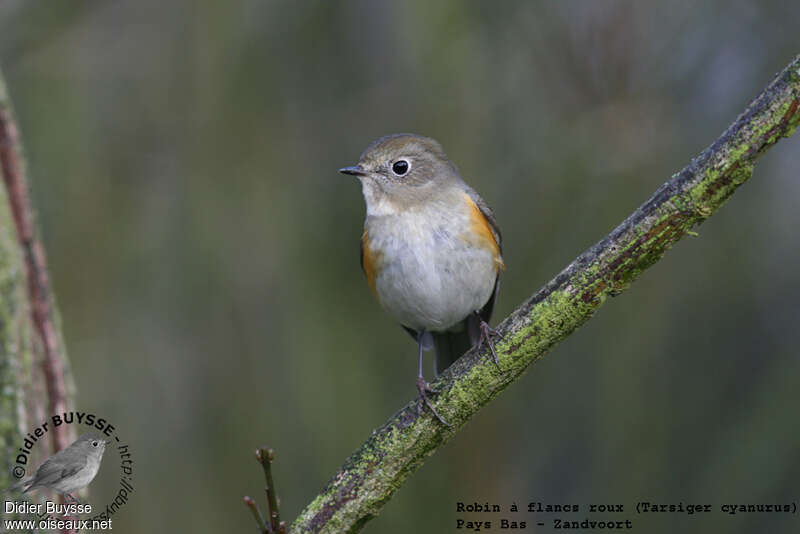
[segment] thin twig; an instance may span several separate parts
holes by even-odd
[[[254,518],[262,534],[271,534],[259,509],[253,499],[246,495],[243,500],[248,507],[251,511]]]
[[[274,532],[279,532],[280,518],[278,500],[271,471],[271,464],[275,457],[273,449],[262,448],[257,451],[256,455],[263,468],[266,484],[266,493],[269,510],[270,522],[271,527]]]
[[[274,450],[263,447],[256,450],[255,455],[257,460],[262,466],[265,479],[265,489],[269,513],[269,525],[266,525],[260,511],[254,501],[248,497],[245,497],[245,503],[250,507],[259,526],[263,532],[270,534],[286,534],[286,524],[280,520],[279,507],[279,502],[273,480],[271,469],[271,465],[275,457]]]

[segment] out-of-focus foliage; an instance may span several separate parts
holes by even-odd
[[[7,0],[0,5],[0,57],[24,137],[33,187],[79,393],[77,406],[111,418],[134,452],[136,493],[114,524],[125,532],[248,532],[253,525],[240,496],[261,494],[263,480],[251,452],[262,443],[277,449],[275,472],[285,518],[294,517],[368,433],[414,395],[415,345],[373,300],[358,266],[358,246],[364,209],[358,183],[335,170],[354,162],[368,142],[385,133],[411,131],[437,137],[467,179],[493,206],[504,232],[506,270],[495,317],[499,319],[613,227],[671,175],[709,144],[798,50],[798,2],[533,2],[425,1],[43,2]],[[797,520],[780,514],[634,516],[634,502],[780,503],[796,498],[800,473],[800,432],[796,423],[800,368],[800,237],[800,144],[795,137],[774,148],[725,208],[587,324],[490,406],[409,481],[365,532],[446,532],[455,530],[457,514],[456,502],[624,503],[639,532],[789,532]],[[116,488],[118,470],[105,464],[91,492],[105,496]]]

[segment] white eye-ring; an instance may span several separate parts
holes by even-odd
[[[411,165],[410,161],[406,158],[398,158],[392,165],[392,171],[395,175],[400,176],[404,176],[410,171]]]

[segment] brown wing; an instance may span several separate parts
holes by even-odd
[[[72,476],[85,467],[87,461],[85,456],[72,459],[68,462],[64,456],[59,457],[57,453],[44,462],[37,470],[34,476],[35,477],[28,489],[38,486],[48,487],[67,477]]]
[[[497,244],[499,252],[502,256],[502,235],[498,224],[492,210],[478,193],[468,186],[466,186],[466,192],[478,208],[488,223]],[[498,271],[493,291],[491,296],[481,309],[479,313],[482,319],[488,323],[491,317],[499,286],[500,272],[504,266]],[[471,332],[475,328],[470,325]],[[474,338],[474,332],[471,333]]]
[[[500,251],[502,254],[502,237],[500,229],[492,210],[478,193],[468,186],[466,186],[466,192],[476,205],[489,224],[494,237]]]

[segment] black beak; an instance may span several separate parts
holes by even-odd
[[[339,169],[339,173],[346,174],[356,176],[364,176],[368,174],[361,166],[357,165],[355,166],[346,167]]]

